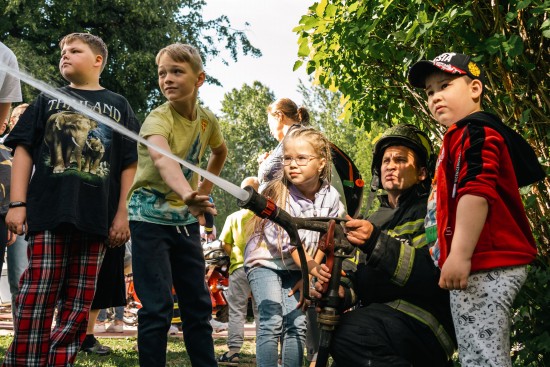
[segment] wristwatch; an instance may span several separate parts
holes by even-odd
[[[8,206],[10,208],[22,207],[26,207],[26,202],[18,201],[13,201],[15,202],[10,202]]]

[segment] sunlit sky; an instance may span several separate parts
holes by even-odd
[[[256,80],[270,88],[274,93],[276,98],[289,97],[299,104],[303,101],[297,90],[298,80],[307,81],[307,76],[304,66],[294,72],[292,71],[294,63],[297,59],[297,35],[291,31],[298,23],[301,17],[314,2],[313,0],[207,0],[203,15],[204,19],[212,19],[225,14],[229,19],[233,28],[245,30],[249,40],[256,47],[260,49],[263,55],[259,58],[241,55],[236,63],[231,61],[228,66],[217,60],[208,60],[206,67],[206,73],[215,77],[222,83],[223,87],[206,84],[200,88],[199,95],[204,104],[214,112],[219,113],[224,93],[229,92],[234,88],[240,89],[244,83],[249,84]],[[249,26],[245,26],[245,22],[249,22]]]

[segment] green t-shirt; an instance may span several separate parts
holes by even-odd
[[[190,121],[178,114],[168,102],[153,110],[148,116],[140,129],[140,135],[144,138],[154,135],[159,135],[165,137],[173,154],[194,165],[198,166],[207,146],[215,149],[221,145],[224,141],[217,119],[211,112],[197,105],[197,116],[194,121]],[[153,162],[145,145],[138,144],[138,166],[134,181],[128,195],[128,211],[130,220],[169,225],[185,225],[196,222],[196,218],[189,213],[182,199],[165,183]],[[196,190],[198,186],[198,174],[182,166],[182,170],[191,187]]]
[[[229,273],[231,274],[235,270],[243,266],[244,260],[244,252],[248,237],[245,232],[247,223],[254,217],[254,212],[244,209],[238,211],[231,214],[227,217],[223,228],[219,236],[219,240],[232,246],[230,257],[230,264]]]

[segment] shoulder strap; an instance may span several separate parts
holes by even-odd
[[[498,132],[504,139],[508,148],[509,154],[511,158],[515,173],[517,182],[519,187],[530,185],[545,178],[546,174],[530,144],[518,133],[503,123],[495,115],[484,112],[477,112],[456,123],[459,126],[463,126],[471,122],[488,127]]]
[[[331,143],[331,148],[333,164],[342,183],[343,187],[347,210],[349,215],[355,218],[359,214],[363,192],[364,182],[358,169],[350,157],[339,148],[335,144]]]

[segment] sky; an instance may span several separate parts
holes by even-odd
[[[227,66],[218,60],[207,60],[205,72],[215,77],[222,83],[223,87],[205,84],[199,89],[199,95],[204,104],[216,114],[220,112],[222,99],[225,93],[230,92],[233,88],[240,89],[244,83],[251,85],[256,80],[268,87],[274,92],[276,98],[288,97],[300,105],[302,101],[301,95],[297,90],[299,78],[307,84],[308,77],[303,66],[295,72],[291,71],[297,58],[298,47],[297,42],[298,36],[291,31],[298,24],[301,17],[314,2],[313,0],[206,0],[206,5],[203,9],[203,18],[209,20],[225,14],[229,19],[232,27],[241,30],[246,30],[246,34],[250,42],[262,51],[262,56],[258,58],[240,55],[237,62],[231,60]],[[245,22],[249,22],[249,26],[245,26]]]

